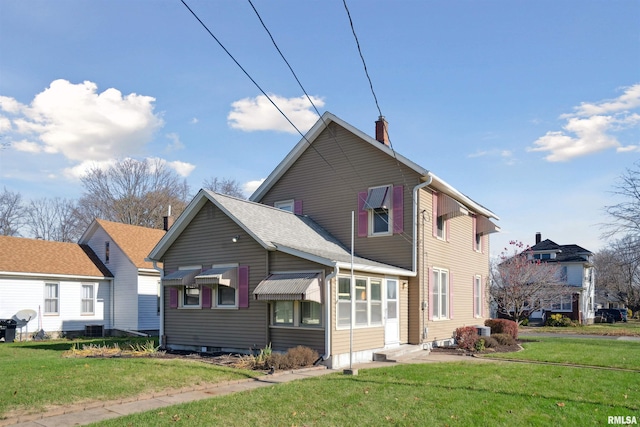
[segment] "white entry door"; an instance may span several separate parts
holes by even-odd
[[[385,317],[385,346],[392,346],[399,343],[399,312],[398,289],[398,281],[394,279],[387,279],[386,282]]]

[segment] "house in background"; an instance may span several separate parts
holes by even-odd
[[[571,296],[562,297],[550,307],[545,308],[545,316],[558,313],[582,324],[590,324],[594,322],[595,310],[595,271],[593,263],[593,253],[575,244],[560,245],[548,239],[542,240],[541,233],[536,233],[535,238],[536,244],[527,251],[529,259],[558,264],[567,284],[575,289]],[[534,320],[540,317],[541,313],[531,313]]]
[[[112,293],[113,315],[112,329],[128,332],[138,332],[157,336],[159,329],[160,309],[159,305],[160,271],[154,268],[154,264],[144,259],[164,235],[166,231],[97,219],[96,218],[79,239],[79,243],[89,246],[102,262],[113,274],[113,289]]]
[[[164,347],[205,351],[245,351],[270,346],[279,352],[302,344],[317,349],[329,367],[341,367],[353,362],[371,361],[377,354],[409,344],[419,349],[451,343],[456,327],[483,324],[488,310],[485,290],[489,269],[489,234],[500,230],[490,219],[498,219],[496,215],[427,170],[394,151],[388,141],[386,121],[381,117],[376,123],[376,139],[369,136],[330,113],[325,113],[247,201],[201,190],[150,254],[149,259],[164,265],[161,341]]]
[[[112,327],[112,290],[113,276],[109,270],[98,258],[89,246],[72,243],[66,243],[6,236],[0,236],[0,318],[10,319],[22,310],[33,310],[39,316],[26,325],[28,331],[33,332],[41,329],[54,336],[63,333],[89,335],[99,333]]]

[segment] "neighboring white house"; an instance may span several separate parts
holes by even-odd
[[[21,310],[31,310],[39,315],[23,328],[27,333],[42,329],[53,336],[62,332],[80,334],[102,334],[104,330],[111,328],[112,286],[113,276],[88,246],[75,244],[4,236],[0,236],[0,319],[11,319]]]
[[[593,261],[593,253],[575,244],[565,245],[560,245],[548,239],[542,241],[541,233],[535,233],[536,244],[528,249],[528,258],[558,264],[562,275],[565,279],[566,284],[576,289],[573,294],[565,297],[545,309],[546,314],[553,314],[558,313],[584,324],[593,323],[595,314],[595,279]]]
[[[157,335],[159,330],[160,310],[159,306],[160,272],[154,268],[153,264],[144,260],[158,242],[166,234],[164,230],[154,229],[96,219],[87,229],[79,240],[79,244],[85,244],[91,247],[100,260],[113,273],[113,329],[127,331],[137,331]]]

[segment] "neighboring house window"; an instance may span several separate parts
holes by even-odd
[[[45,295],[44,314],[59,314],[59,284],[55,283],[45,283]]]
[[[357,277],[355,284],[355,326],[359,326],[364,327],[382,325],[382,281],[379,279]],[[340,277],[338,285],[338,326],[342,327],[346,327],[350,326],[351,301],[350,294],[350,285],[351,281],[350,277]]]
[[[200,307],[200,293],[201,295],[200,287],[196,285],[188,285],[183,288],[182,295],[182,307]]]
[[[94,285],[82,285],[81,313],[82,314],[94,314]]]
[[[110,259],[110,242],[105,242],[105,264],[108,264]]]
[[[434,320],[448,319],[449,315],[449,284],[448,271],[443,269],[435,268],[432,271],[432,293],[431,297],[432,305],[432,316]]]
[[[365,192],[358,193],[358,237],[377,236],[386,236],[394,234],[399,234],[403,232],[403,186],[396,186],[388,185],[370,188]]]
[[[562,296],[560,297],[558,302],[554,303],[553,303],[551,308],[552,310],[561,311],[571,311],[572,309],[572,297],[573,296],[570,295],[566,296]]]
[[[551,254],[548,253],[544,253],[540,255],[540,259],[543,260],[547,260],[551,259]]]
[[[474,278],[474,317],[482,317],[482,281],[481,276],[477,275]]]

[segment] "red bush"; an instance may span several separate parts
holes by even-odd
[[[487,319],[485,322],[485,326],[491,327],[491,334],[509,334],[516,340],[518,336],[518,327],[516,322],[511,320],[505,319]]]
[[[472,326],[464,326],[456,329],[455,334],[455,339],[457,344],[459,348],[471,351],[474,351],[477,340],[478,342],[479,336],[476,327]]]

